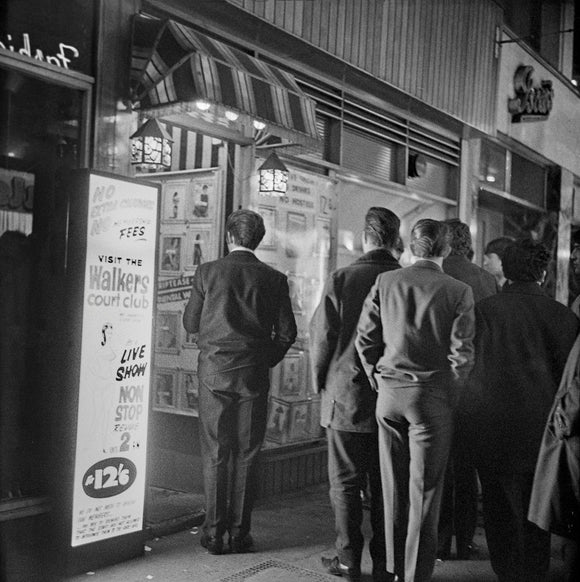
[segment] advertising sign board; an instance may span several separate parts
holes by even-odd
[[[81,546],[142,530],[145,499],[148,412],[151,375],[153,309],[155,302],[156,250],[159,188],[153,185],[91,172],[88,177],[88,203],[86,207],[86,244],[82,301],[82,322],[72,514],[71,547]]]

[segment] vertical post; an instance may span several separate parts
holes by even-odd
[[[468,137],[462,140],[459,195],[458,206],[458,218],[463,222],[469,225],[471,231],[475,253],[478,258],[482,250],[477,248],[477,212],[479,188],[479,173],[481,144],[481,140]]]
[[[573,213],[574,197],[574,177],[571,172],[562,168],[561,173],[560,198],[560,204],[558,220],[557,266],[556,289],[556,299],[565,305],[568,305],[569,281],[569,272],[571,229]]]

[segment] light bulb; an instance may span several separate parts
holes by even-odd
[[[195,102],[196,107],[200,110],[202,111],[206,111],[210,109],[211,104],[208,102],[204,100],[199,100]]]

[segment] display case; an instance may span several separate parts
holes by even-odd
[[[291,301],[298,329],[297,340],[282,362],[271,371],[271,386],[265,448],[271,448],[314,440],[321,437],[320,416],[320,396],[312,391],[309,370],[308,328],[311,317],[320,299],[326,278],[333,265],[336,252],[336,194],[334,182],[326,176],[291,168],[289,174],[287,194],[281,197],[264,196],[259,194],[257,188],[253,188],[252,209],[260,213],[265,222],[266,234],[256,253],[261,260],[284,273],[288,278]]]
[[[162,193],[160,225],[159,262],[155,335],[155,374],[153,408],[157,412],[194,416],[198,416],[198,391],[197,368],[198,352],[195,334],[189,334],[183,328],[182,317],[190,292],[194,273],[200,264],[222,257],[223,213],[222,173],[218,168],[148,175],[147,179],[161,183]]]

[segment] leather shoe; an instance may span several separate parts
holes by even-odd
[[[329,574],[342,577],[351,582],[361,582],[361,573],[360,568],[351,568],[341,563],[338,557],[336,556],[332,558],[321,557],[322,564]]]
[[[244,536],[231,536],[229,541],[230,549],[231,553],[247,553],[253,551],[254,542],[252,537],[249,533]]]
[[[219,555],[223,553],[223,539],[220,537],[212,536],[207,534],[203,534],[200,540],[201,546],[207,549],[209,553],[215,555]]]
[[[372,574],[372,578],[373,582],[395,582],[396,578],[395,574],[391,573],[386,570],[386,564],[383,563],[376,566],[373,565]]]
[[[457,555],[457,559],[460,560],[469,560],[474,550],[473,545],[469,544],[465,545],[463,545],[459,547],[458,546]]]

